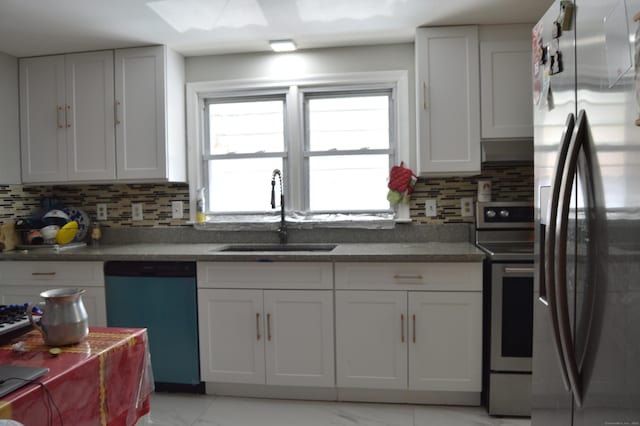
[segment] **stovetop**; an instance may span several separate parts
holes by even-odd
[[[533,261],[534,246],[533,241],[513,241],[509,242],[480,242],[476,243],[476,246],[487,253],[493,261],[501,260],[524,261]]]
[[[525,202],[489,202],[477,204],[476,215],[476,246],[486,252],[492,261],[519,261],[532,262],[534,249],[533,222],[533,204]]]

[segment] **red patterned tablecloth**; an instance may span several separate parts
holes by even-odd
[[[92,327],[86,339],[76,345],[61,347],[61,354],[53,356],[49,351],[50,347],[45,345],[42,336],[34,330],[14,340],[10,344],[0,347],[0,364],[47,367],[51,371],[39,379],[46,387],[59,410],[65,426],[85,426],[101,425],[124,426],[135,425],[138,419],[149,412],[149,398],[152,388],[152,379],[146,329],[114,328],[104,328]],[[37,384],[29,384],[24,387],[0,398],[0,418],[16,420],[27,426],[60,425],[58,411],[48,399],[46,390]],[[25,352],[12,351],[12,343],[25,341]]]

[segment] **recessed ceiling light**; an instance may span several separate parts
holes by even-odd
[[[289,39],[284,40],[271,40],[269,43],[273,51],[278,52],[283,52],[296,51],[297,47],[294,41]]]

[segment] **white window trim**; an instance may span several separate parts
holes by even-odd
[[[202,153],[204,133],[204,125],[200,111],[204,106],[204,99],[208,97],[215,97],[234,91],[245,91],[255,89],[303,88],[320,85],[391,84],[395,85],[397,99],[395,103],[397,121],[395,130],[397,143],[396,164],[402,162],[411,165],[410,156],[409,107],[409,94],[408,71],[403,70],[383,71],[310,75],[294,79],[276,79],[270,78],[198,82],[186,83],[186,90],[188,168],[190,208],[190,223],[195,223],[197,189],[203,186]],[[396,222],[410,222],[409,205],[401,203],[396,207]],[[288,123],[297,122],[301,117],[289,117]],[[289,133],[294,137],[301,137],[297,130]],[[293,96],[297,96],[298,90],[293,90]],[[294,142],[291,146],[297,146]],[[297,102],[293,99],[287,99],[292,101]]]

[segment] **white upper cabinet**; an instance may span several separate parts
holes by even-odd
[[[19,122],[18,107],[19,103],[18,92],[18,59],[14,57],[0,52],[0,146],[2,146],[2,154],[0,157],[0,185],[21,184],[20,167]]]
[[[533,128],[531,74],[531,25],[499,25],[480,28],[481,116],[482,139],[518,138],[533,138]]]
[[[416,32],[415,52],[416,70],[416,104],[418,171],[420,175],[429,175],[476,174],[480,172],[480,106],[479,73],[478,30],[477,26],[453,26],[448,27],[418,28]]]
[[[65,55],[65,66],[67,111],[65,111],[66,127],[67,166],[68,180],[73,181],[96,180],[112,180],[116,177],[115,168],[115,138],[113,104],[113,51]]]
[[[22,177],[24,183],[45,183],[75,181],[113,180],[115,176],[115,141],[113,124],[113,51],[98,52],[31,58],[20,60],[20,97]]]
[[[184,58],[163,46],[147,47],[115,50],[115,82],[117,149],[117,175],[120,180],[141,181],[186,181],[185,113],[184,108]]]
[[[184,105],[184,57],[161,46],[115,50],[114,50],[21,59],[19,67],[20,119],[20,136],[22,179],[25,183],[156,182],[186,182],[186,159]]]

